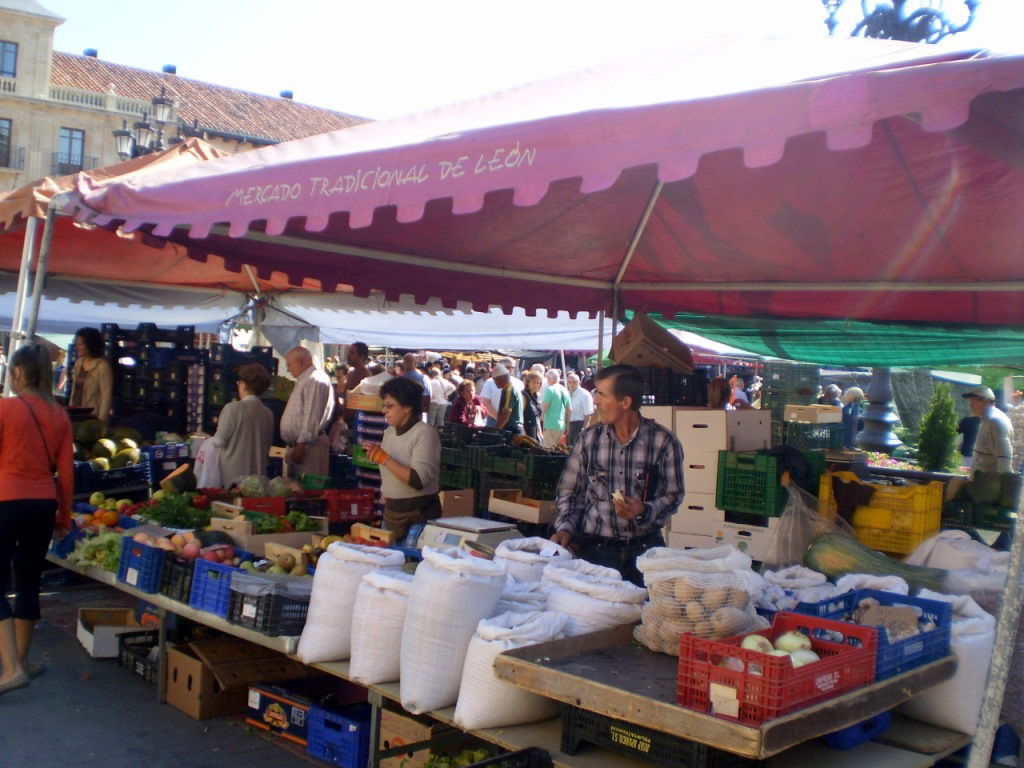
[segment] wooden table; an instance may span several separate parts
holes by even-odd
[[[677,660],[669,655],[654,653],[632,642],[631,625],[605,631],[531,646],[501,654],[495,661],[496,676],[526,689],[593,712],[722,749],[749,758],[764,759],[820,736],[862,721],[890,709],[926,689],[953,676],[956,666],[955,657],[949,656],[900,675],[769,721],[758,728],[676,706]]]

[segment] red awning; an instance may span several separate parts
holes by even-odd
[[[1024,129],[1024,56],[942,51],[928,46],[862,39],[715,41],[702,48],[612,64],[406,118],[362,126],[125,181],[82,181],[73,211],[100,224],[148,232],[188,246],[191,255],[221,254],[230,270],[251,263],[263,277],[278,269],[295,282],[315,278],[327,291],[348,283],[361,296],[375,289],[418,297],[540,310],[596,311],[617,308],[646,311],[1024,325],[1024,180],[1020,147]]]

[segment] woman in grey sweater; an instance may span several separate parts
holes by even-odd
[[[381,493],[384,499],[384,527],[395,533],[396,542],[402,542],[411,527],[442,516],[438,493],[441,449],[438,431],[421,420],[422,402],[422,386],[408,378],[398,377],[388,381],[381,386],[380,395],[383,400],[385,419],[388,425],[381,444],[364,443],[368,458],[381,467]]]
[[[221,448],[220,465],[222,484],[226,487],[247,476],[265,474],[273,435],[274,423],[272,412],[261,402],[260,397],[271,384],[270,374],[264,366],[254,363],[241,366],[237,372],[237,381],[239,400],[228,403],[221,411],[216,434],[212,439]]]

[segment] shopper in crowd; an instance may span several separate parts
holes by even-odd
[[[839,386],[835,384],[830,384],[823,388],[825,389],[817,400],[817,404],[833,406],[841,406],[841,390]]]
[[[385,383],[380,392],[383,402],[384,416],[388,426],[380,444],[363,443],[368,459],[378,464],[381,470],[381,494],[384,500],[383,526],[394,533],[396,541],[402,542],[411,527],[441,517],[442,511],[438,495],[441,451],[440,440],[437,430],[422,422],[422,390],[414,380],[400,376]]]
[[[282,415],[280,429],[282,438],[288,446],[285,459],[293,476],[305,473],[327,476],[329,468],[329,441],[325,432],[333,409],[332,386],[326,374],[315,366],[310,351],[302,347],[295,347],[286,354],[286,365],[288,373],[297,381]]]
[[[523,382],[514,375],[516,371],[514,361],[507,357],[501,359],[492,369],[490,378],[483,382],[478,382],[478,389],[488,417],[487,426],[496,426],[499,408],[499,388],[495,380],[496,375],[493,371],[499,367],[505,370],[513,387],[517,393],[521,393],[523,389]]]
[[[111,366],[104,356],[104,341],[99,330],[89,327],[82,327],[76,333],[74,343],[76,358],[72,371],[72,389],[69,403],[70,407],[89,408],[94,417],[106,423],[110,421],[112,404],[113,374]]]
[[[856,437],[860,429],[860,419],[862,411],[862,402],[865,396],[861,388],[853,386],[847,389],[841,396],[842,408],[842,421],[844,425],[844,447],[848,450],[854,450],[856,446]]]
[[[429,370],[428,384],[431,392],[427,424],[437,427],[443,426],[447,409],[449,405],[443,381],[440,370],[432,366]]]
[[[729,404],[732,409],[742,409],[750,406],[749,398],[745,390],[745,381],[740,375],[734,375],[729,380],[730,393],[729,398]]]
[[[523,410],[521,393],[513,386],[511,373],[500,362],[492,370],[492,379],[497,389],[496,401],[497,405],[497,417],[495,421],[496,428],[505,430],[515,435],[523,434]]]
[[[585,368],[581,377],[581,387],[587,391],[592,393],[595,387],[594,370],[589,366]]]
[[[632,366],[614,365],[597,373],[594,401],[601,422],[584,432],[574,447],[559,481],[556,494],[557,516],[552,540],[564,546],[572,546],[580,558],[618,569],[626,579],[642,585],[642,577],[636,567],[636,557],[651,548],[665,545],[661,530],[683,501],[683,449],[677,437],[669,430],[642,416],[640,410],[644,386],[642,375]]]
[[[570,396],[571,419],[569,425],[568,443],[573,446],[577,441],[582,431],[590,425],[594,411],[593,397],[582,385],[580,377],[577,373],[571,373],[567,376],[566,383]]]
[[[449,421],[469,427],[482,427],[486,422],[486,415],[482,403],[475,393],[475,384],[471,378],[466,378],[458,385],[457,394],[449,413]]]
[[[413,353],[408,353],[403,356],[401,367],[402,371],[400,375],[411,380],[420,385],[422,394],[421,406],[419,410],[424,416],[428,413],[431,395],[430,387],[425,376],[418,370],[417,356]]]
[[[541,389],[542,377],[531,368],[523,374],[524,389],[522,394],[523,408],[523,429],[525,434],[537,442],[542,442],[543,436],[542,430],[543,414],[543,407],[539,397]]]
[[[372,375],[368,367],[370,360],[368,346],[363,342],[357,341],[348,346],[346,353],[346,366],[347,370],[344,379],[338,379],[339,385],[335,388],[342,390],[336,394],[343,402],[348,392],[356,389],[360,382]],[[350,427],[354,424],[355,411],[347,408],[342,401],[341,416]]]
[[[70,511],[73,491],[72,434],[68,416],[52,397],[51,360],[46,350],[39,344],[28,344],[16,350],[11,359],[11,385],[18,397],[0,399],[0,575],[13,574],[14,608],[0,589],[0,695],[28,685],[30,678],[42,672],[42,666],[29,663],[28,656],[35,624],[40,617],[39,589],[42,566],[52,535],[64,536],[70,528]]]
[[[237,376],[238,400],[229,403],[221,409],[216,433],[212,439],[220,449],[219,465],[222,484],[227,487],[248,475],[265,475],[274,429],[273,413],[262,402],[260,398],[270,385],[271,378],[268,370],[262,364],[253,363],[239,366]]]
[[[544,414],[543,425],[544,445],[551,450],[561,443],[566,433],[571,417],[571,397],[567,389],[560,382],[561,371],[553,367],[546,372],[547,387],[543,397],[543,404]]]
[[[719,375],[710,380],[707,387],[708,391],[708,398],[707,407],[711,409],[723,410],[728,408],[731,391],[728,382],[724,376]]]

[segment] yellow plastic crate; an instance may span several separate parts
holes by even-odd
[[[919,532],[899,531],[865,527],[854,525],[855,534],[858,541],[867,546],[885,553],[903,555],[913,552],[921,543],[939,532],[940,528]]]
[[[896,554],[907,554],[923,541],[940,530],[944,485],[940,480],[922,484],[907,486],[895,486],[867,483],[875,488],[870,506],[857,506],[854,512],[853,523],[859,541],[873,548]],[[837,511],[832,485],[832,478],[837,477],[843,481],[865,484],[851,472],[836,472],[822,474],[819,492],[819,513],[828,519],[835,519]]]

